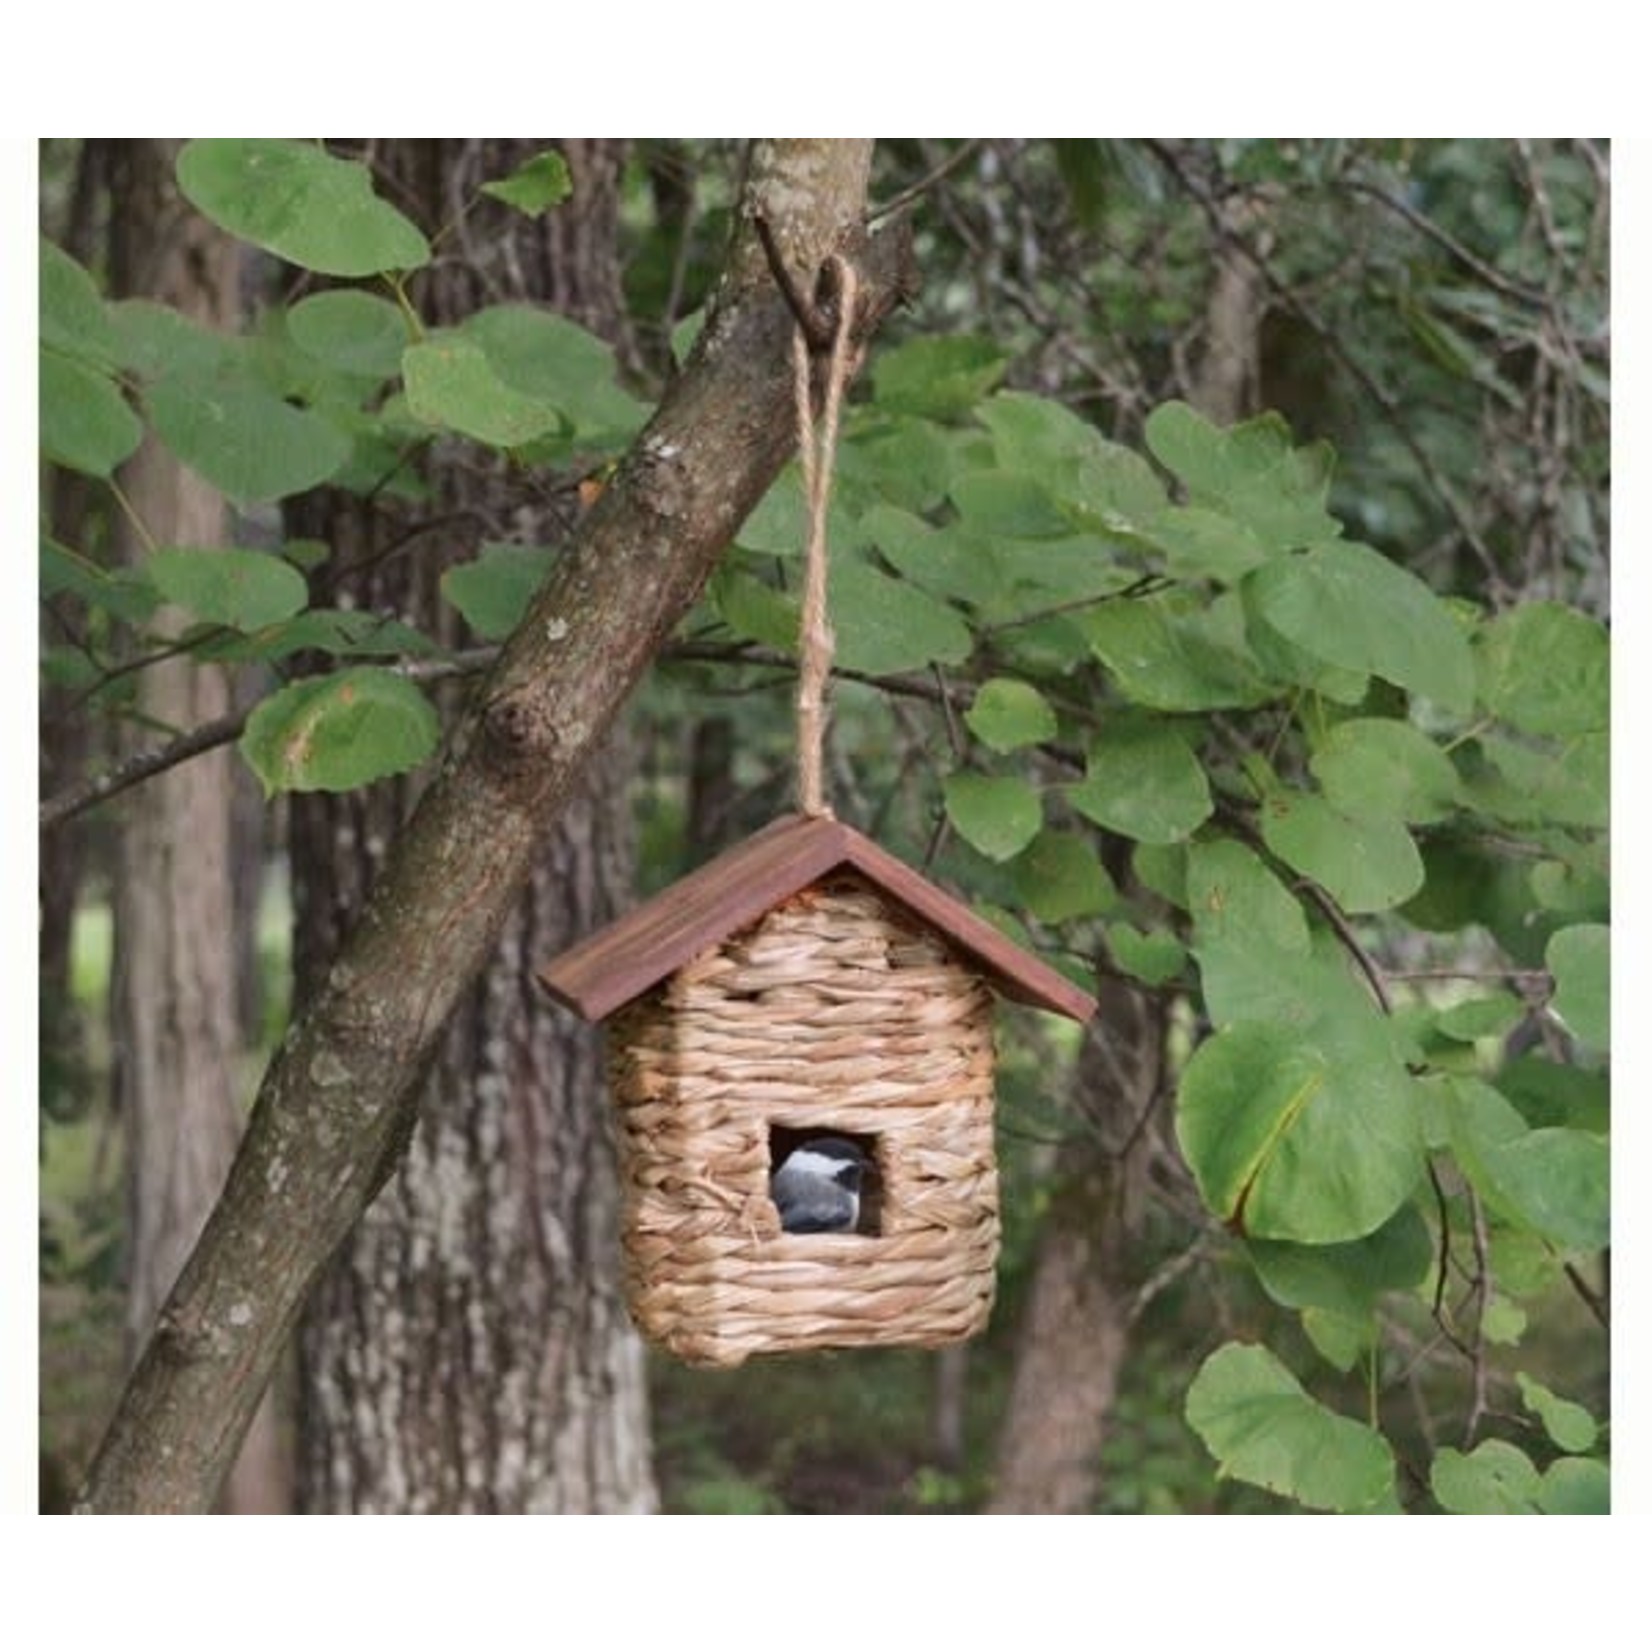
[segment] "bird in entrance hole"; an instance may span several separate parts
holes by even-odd
[[[771,1177],[771,1195],[786,1233],[853,1232],[858,1220],[862,1180],[870,1162],[861,1147],[841,1137],[826,1136],[807,1139],[791,1151]]]

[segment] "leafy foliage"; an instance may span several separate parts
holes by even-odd
[[[845,422],[830,527],[840,717],[856,719],[843,766],[899,839],[950,833],[939,867],[1018,934],[1182,1002],[1190,1047],[1175,1073],[1178,1168],[1281,1334],[1216,1349],[1187,1387],[1185,1416],[1223,1474],[1315,1508],[1561,1511],[1607,1507],[1606,1428],[1543,1382],[1532,1325],[1558,1283],[1593,1280],[1609,1240],[1609,632],[1598,616],[1605,479],[1604,293],[1583,257],[1597,224],[1575,153],[1514,148],[1496,167],[1471,146],[1256,142],[1196,146],[1064,144],[1026,172],[1025,209],[1076,214],[1085,280],[956,262],[908,339],[880,342]],[[479,463],[592,466],[617,452],[645,416],[604,345],[568,321],[522,306],[487,306],[442,334],[425,330],[407,285],[435,238],[377,195],[366,167],[286,140],[197,140],[179,160],[184,193],[225,229],[306,269],[351,282],[275,307],[252,337],[216,338],[153,306],[106,303],[90,273],[48,242],[41,249],[41,444],[53,463],[107,481],[148,430],[234,500],[254,505],[317,486],[414,488],[408,457],[438,442]],[[42,584],[156,645],[261,663],[277,685],[249,720],[242,750],[269,791],[357,786],[426,761],[440,737],[435,708],[392,663],[441,651],[391,616],[333,610],[301,555],[169,546],[116,577],[83,546],[46,542]],[[1198,408],[1184,366],[1201,331],[1222,203],[1242,198],[1282,244],[1270,322],[1292,341],[1298,376],[1275,375],[1279,412],[1220,421]],[[726,657],[672,682],[761,688],[795,648],[803,497],[794,467],[746,522],[690,623],[696,648]],[[555,551],[493,540],[442,589],[475,638],[499,640],[522,622]],[[1502,1386],[1496,1439],[1472,1402],[1456,1445],[1409,1438],[1389,1397],[1421,1362]],[[1081,330],[1063,308],[1092,288],[1110,295],[1134,357],[1055,347]],[[569,180],[549,153],[482,191],[523,213],[555,211]],[[1539,403],[1578,441],[1539,489],[1520,459]],[[736,1478],[697,1493],[706,1507],[767,1504]],[[744,729],[772,740],[773,718],[746,707]],[[965,303],[989,279],[1014,303]],[[1521,216],[1540,190],[1549,221]],[[84,668],[58,649],[48,671]]]

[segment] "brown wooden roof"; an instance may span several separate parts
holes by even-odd
[[[856,830],[831,817],[785,816],[676,883],[539,970],[538,979],[554,998],[590,1021],[598,1021],[643,994],[700,953],[760,918],[769,909],[840,867],[849,866],[969,957],[1004,996],[1083,1022],[1095,1014],[1095,999]]]

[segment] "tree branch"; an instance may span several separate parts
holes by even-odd
[[[857,335],[864,339],[910,288],[909,244],[863,231],[871,140],[762,140],[756,146],[730,261],[697,347],[465,712],[438,771],[400,837],[354,932],[294,1022],[268,1069],[229,1180],[128,1384],[76,1506],[83,1512],[206,1511],[316,1276],[399,1160],[415,1122],[418,1087],[447,1017],[486,958],[527,874],[534,849],[566,803],[585,761],[792,450],[791,319],[749,222],[761,212],[792,261],[814,269],[834,250],[854,257],[861,274]]]

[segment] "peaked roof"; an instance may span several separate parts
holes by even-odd
[[[554,998],[590,1021],[598,1021],[643,994],[700,953],[762,917],[769,909],[840,867],[850,867],[973,960],[1000,993],[1012,999],[1083,1022],[1095,1013],[1095,999],[856,830],[830,817],[782,817],[541,968],[537,977]]]

